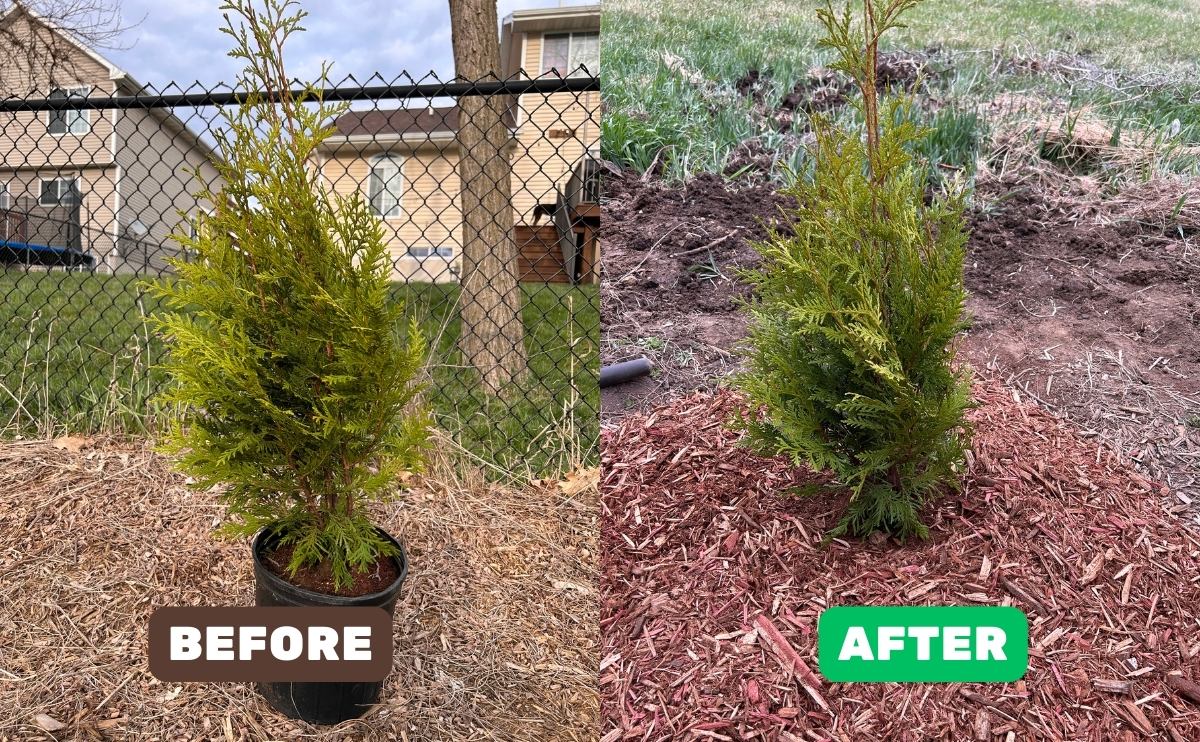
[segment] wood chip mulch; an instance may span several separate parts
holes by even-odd
[[[744,403],[730,391],[696,394],[646,416],[628,418],[603,433],[601,623],[602,742],[631,739],[804,740],[1069,740],[1200,739],[1200,637],[1200,536],[1189,529],[1183,504],[1169,505],[1164,487],[1143,478],[1110,452],[991,379],[978,379],[971,418],[975,431],[964,489],[929,510],[930,540],[902,545],[883,538],[819,545],[842,503],[833,497],[787,497],[784,490],[814,478],[810,472],[752,454],[723,423]],[[816,674],[816,624],[822,609],[838,604],[957,605],[1016,605],[1030,620],[1030,667],[1023,681],[1009,684],[831,684]]]

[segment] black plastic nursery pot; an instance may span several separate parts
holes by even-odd
[[[272,707],[289,717],[317,724],[336,724],[346,720],[359,717],[378,701],[383,682],[283,682],[257,683],[258,690]],[[400,576],[384,590],[356,597],[346,597],[315,592],[293,585],[268,569],[263,561],[263,555],[274,543],[263,531],[255,537],[252,547],[256,588],[256,605],[261,607],[290,606],[317,607],[381,607],[392,617],[401,587],[407,575],[408,561],[402,545],[390,535],[380,529],[379,533],[399,548],[399,555],[394,558]]]

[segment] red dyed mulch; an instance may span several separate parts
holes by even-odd
[[[964,490],[930,510],[931,539],[903,546],[884,539],[819,546],[841,503],[830,497],[795,498],[781,493],[814,475],[777,459],[764,459],[737,445],[739,436],[723,424],[743,402],[731,392],[695,395],[645,417],[630,417],[603,434],[602,527],[602,739],[825,740],[1200,739],[1200,705],[1184,696],[1191,678],[1199,677],[1200,541],[1183,506],[1168,506],[1162,486],[1147,481],[1108,452],[990,379],[976,383],[975,433]],[[816,623],[822,609],[839,604],[953,605],[968,604],[1017,605],[1030,619],[1030,668],[1024,680],[1010,684],[831,684],[803,669],[816,669]]]

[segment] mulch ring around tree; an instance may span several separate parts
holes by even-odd
[[[884,538],[820,544],[843,502],[833,496],[788,497],[786,490],[814,479],[812,472],[746,450],[725,423],[745,403],[733,392],[698,393],[646,415],[628,416],[602,434],[601,733],[605,742],[627,739],[808,740],[1200,739],[1200,694],[1187,699],[1188,681],[1200,679],[1200,583],[1200,537],[1186,524],[1186,505],[1168,505],[1163,486],[1145,479],[1102,447],[990,378],[976,380],[973,443],[962,491],[929,508],[930,539],[903,545]],[[1030,667],[1023,680],[1008,684],[832,684],[802,668],[816,669],[816,625],[821,610],[838,604],[891,605],[1013,605],[1025,611],[1030,621]]]
[[[373,520],[405,543],[411,567],[396,607],[393,667],[378,704],[361,718],[326,728],[291,720],[272,710],[249,683],[166,683],[150,674],[146,652],[148,617],[161,606],[253,605],[254,581],[248,543],[213,537],[225,511],[214,492],[195,490],[143,441],[113,441],[66,437],[53,441],[0,442],[0,740],[221,740],[225,742],[295,739],[346,740],[594,740],[597,723],[597,519],[595,471],[521,487],[498,484],[440,454],[402,497],[372,509]]]

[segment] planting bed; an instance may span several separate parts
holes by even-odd
[[[601,669],[602,740],[952,739],[1189,740],[1200,738],[1200,686],[1195,685],[1200,644],[1199,537],[1182,523],[1188,506],[1164,499],[1165,488],[1144,478],[1104,446],[1080,437],[1072,425],[1025,401],[994,377],[980,378],[975,382],[974,441],[962,490],[928,511],[931,539],[903,546],[887,539],[819,545],[841,502],[835,497],[788,498],[786,489],[813,480],[813,473],[748,452],[724,423],[743,403],[730,391],[696,393],[650,414],[629,414],[603,432],[601,624],[604,648]],[[816,620],[821,609],[836,604],[1013,604],[1027,612],[1031,625],[1030,669],[1023,681],[1001,685],[943,684],[828,684],[815,675]]]
[[[979,177],[965,274],[974,324],[963,340],[961,354],[977,369],[990,369],[1023,393],[1078,424],[1084,434],[1099,436],[1146,474],[1163,481],[1184,498],[1200,499],[1200,240],[1192,209],[1200,209],[1200,198],[1194,191],[1179,214],[1180,191],[1147,189],[1106,201],[1087,189],[1088,180],[1054,172],[1022,180]],[[745,335],[746,323],[736,301],[748,291],[737,279],[737,268],[756,265],[757,255],[747,242],[765,236],[764,219],[786,230],[778,209],[788,201],[766,183],[732,184],[715,176],[700,176],[680,188],[628,175],[608,179],[605,213],[606,249],[602,290],[604,363],[648,354],[658,370],[652,379],[604,391],[601,407],[609,423],[632,411],[645,411],[694,389],[711,388],[736,367],[735,344]],[[1053,189],[1041,181],[1052,175]]]
[[[334,740],[594,740],[597,720],[596,514],[594,473],[521,489],[505,488],[439,462],[404,498],[377,511],[375,522],[406,542],[412,566],[396,609],[394,670],[384,687],[381,704],[363,718],[322,730],[275,714],[248,684],[161,683],[149,674],[145,652],[148,617],[156,608],[173,605],[253,605],[253,579],[248,544],[215,540],[212,533],[222,509],[214,494],[191,492],[163,459],[139,444],[68,440],[0,444],[0,572],[5,576],[0,612],[0,739],[178,739],[249,740],[314,738]]]
[[[609,418],[635,408],[647,409],[679,392],[702,386],[734,369],[736,362],[732,346],[743,337],[746,327],[738,306],[749,290],[737,280],[736,270],[757,264],[758,256],[748,242],[768,235],[763,221],[773,221],[788,200],[765,184],[733,189],[719,176],[702,174],[678,189],[628,174],[605,179],[607,200],[603,204],[605,249],[601,287],[602,363],[611,363],[642,354],[650,356],[657,366],[654,379],[602,390],[602,417]]]

